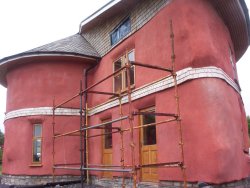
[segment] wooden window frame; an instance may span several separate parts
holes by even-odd
[[[31,126],[33,126],[32,131],[33,129],[32,134],[32,164],[29,166],[41,166],[43,157],[42,156],[43,150],[42,152],[43,138],[43,127],[41,123],[36,123]],[[41,160],[39,161],[34,161],[34,142],[37,140],[40,139],[41,141]],[[39,136],[35,136],[35,128],[38,124],[41,128],[41,135]]]
[[[126,69],[122,70],[122,71],[118,73],[113,76],[113,92],[116,93],[123,93],[127,91],[128,89],[128,87],[126,85]],[[132,52],[134,53],[134,59],[135,57],[135,49],[131,49],[133,50],[130,50],[118,58],[113,62],[113,72],[115,72],[115,63],[120,60],[121,60],[121,67],[125,66],[125,59],[126,55],[128,59],[128,55]],[[121,83],[122,81],[121,90],[119,91],[115,91],[115,77],[120,74],[121,74],[121,79],[122,79]],[[133,78],[134,76],[134,84],[131,85],[131,89],[134,89],[135,88],[136,74],[136,69],[135,65],[133,65],[134,73]]]

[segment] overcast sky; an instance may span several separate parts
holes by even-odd
[[[0,0],[0,60],[4,57],[25,51],[66,37],[77,33],[79,29],[79,25],[82,20],[109,1],[110,0],[34,0]],[[242,90],[242,95],[247,113],[249,116],[250,114],[250,49],[237,64],[239,80]],[[6,101],[6,89],[0,85],[0,127],[3,131],[3,124]],[[246,2],[250,8],[250,2],[246,1]]]

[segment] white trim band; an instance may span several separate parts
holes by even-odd
[[[15,118],[19,117],[32,116],[47,115],[51,115],[53,114],[52,107],[38,107],[36,108],[28,108],[11,111],[6,114],[5,119],[6,120]],[[59,108],[55,110],[55,115],[60,116],[79,116],[79,109],[61,108]]]
[[[227,83],[240,94],[240,90],[238,85],[221,69],[216,67],[212,67],[192,68],[186,68],[177,72],[177,83],[178,85],[187,81],[196,79],[201,78],[218,78],[223,80]],[[170,88],[174,86],[174,81],[172,77],[168,77],[141,87],[134,90],[131,96],[132,100],[136,100],[151,94]],[[5,121],[6,120],[19,117],[39,115],[52,115],[52,107],[40,107],[36,108],[28,108],[16,110],[7,113],[5,117]],[[119,100],[116,98],[111,100],[90,109],[88,114],[91,116],[111,108],[119,105]],[[79,109],[60,108],[55,111],[55,115],[75,116],[79,116]],[[128,102],[128,97],[127,95],[122,98],[122,104],[123,104]]]

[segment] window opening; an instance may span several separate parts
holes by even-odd
[[[118,73],[114,76],[114,92],[119,93],[117,92],[122,92],[126,90],[128,86],[127,79],[127,77],[126,70],[124,70]],[[126,54],[127,56],[129,61],[135,61],[135,55],[134,50],[132,50],[118,59],[118,60],[114,62],[114,71],[116,71],[120,69],[121,67],[125,66],[126,60]],[[135,82],[135,66],[131,66],[130,71],[130,85],[133,86],[134,86]]]
[[[143,127],[143,145],[152,145],[156,144],[156,127],[155,125],[151,125],[153,126]],[[151,114],[144,114],[146,115],[142,115],[142,124],[144,125],[153,123],[157,122],[155,120],[155,115]],[[147,111],[150,112],[155,112],[155,110],[149,110],[151,111]]]
[[[33,155],[32,155],[33,157],[32,162],[35,163],[41,163],[42,157],[42,125],[39,124],[35,124],[33,127]]]
[[[111,45],[113,45],[117,43],[128,34],[131,30],[131,23],[130,18],[125,19],[122,23],[121,23],[112,31],[110,35],[111,41]]]
[[[105,129],[104,134],[105,132],[104,139],[104,148],[107,149],[111,149],[112,147],[112,134],[110,134],[112,131],[112,124],[109,124],[105,126]]]

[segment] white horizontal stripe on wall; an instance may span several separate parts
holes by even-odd
[[[11,111],[6,114],[5,119],[6,120],[15,118],[20,117],[30,116],[45,115],[51,115],[53,114],[52,107],[38,107],[36,108],[28,108]],[[55,115],[60,116],[60,115],[67,116],[79,116],[79,109],[61,108],[59,108],[55,110]]]
[[[240,94],[240,90],[238,85],[221,69],[216,67],[212,67],[192,68],[186,68],[177,72],[177,83],[178,85],[191,80],[202,78],[216,78],[224,80],[228,84]],[[133,90],[131,97],[132,97],[132,100],[140,99],[141,98],[154,93],[165,90],[174,86],[174,81],[172,77],[167,77],[162,79]],[[52,115],[52,107],[38,107],[36,108],[28,108],[11,111],[6,114],[5,119],[6,120],[14,118],[27,116],[44,115]],[[106,110],[119,105],[119,99],[115,98],[97,106],[90,109],[88,114],[91,116],[95,114]],[[55,115],[75,116],[79,116],[79,109],[59,108],[55,110]],[[127,103],[128,101],[128,97],[126,94],[122,99],[122,104]]]

